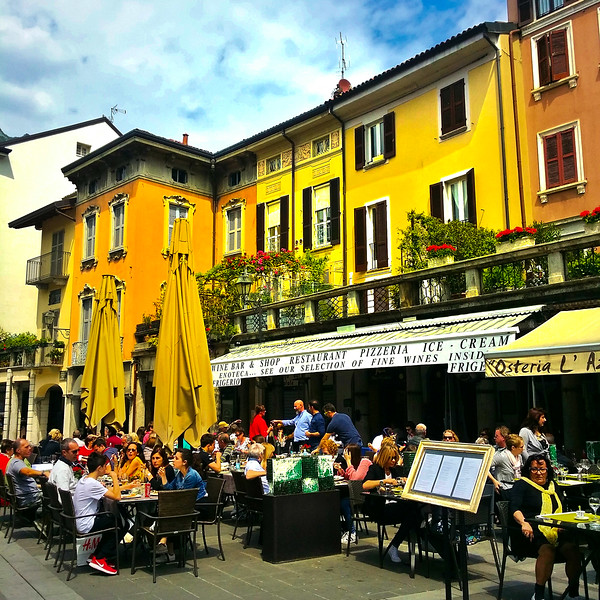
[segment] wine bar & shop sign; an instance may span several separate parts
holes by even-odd
[[[415,340],[405,343],[337,349],[333,349],[295,354],[285,354],[247,358],[236,360],[234,351],[230,361],[225,360],[228,355],[222,356],[218,362],[213,361],[212,368],[214,387],[238,386],[243,378],[278,376],[347,370],[448,364],[448,373],[473,373],[485,371],[485,362],[484,351],[504,346],[515,339],[513,332],[494,335],[474,335],[466,337],[453,337],[445,339]]]

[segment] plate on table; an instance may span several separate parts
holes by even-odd
[[[578,517],[576,516],[574,517],[576,521],[586,521],[590,520],[590,517],[588,516]]]
[[[344,479],[344,477],[339,475],[334,475],[334,481],[343,481]]]

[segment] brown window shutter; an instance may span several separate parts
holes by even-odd
[[[564,29],[554,31],[549,34],[549,39],[551,70],[552,81],[557,81],[568,76],[569,74],[569,70],[567,44],[567,31]]]
[[[470,169],[466,174],[467,186],[467,201],[468,221],[476,226],[477,226],[477,216],[476,203],[475,186],[474,169]]]
[[[537,40],[538,69],[539,75],[539,80],[540,86],[549,84],[552,80],[549,48],[548,37],[545,35]]]
[[[440,182],[430,185],[430,212],[431,216],[435,217],[443,221],[444,221],[443,206],[443,186],[441,182]]]
[[[388,159],[394,157],[396,153],[395,134],[395,112],[389,112],[384,115],[384,158]]]
[[[377,264],[377,268],[387,268],[389,263],[388,254],[387,217],[386,202],[384,201],[376,204],[374,208],[375,212],[375,225],[374,229],[375,247],[375,255]]]
[[[330,181],[330,216],[331,238],[331,243],[332,245],[340,243],[340,178],[335,178]]]
[[[279,199],[280,206],[280,248],[286,249],[290,250],[289,239],[289,195],[284,196]]]
[[[359,272],[363,272],[367,270],[367,257],[366,234],[366,208],[364,207],[354,209],[355,259],[355,271]]]
[[[451,87],[445,87],[440,92],[441,116],[442,130],[442,134],[448,133],[453,130],[452,123],[451,91]]]
[[[577,173],[575,147],[574,132],[573,128],[560,133],[562,172],[561,184],[571,183],[577,181]]]
[[[533,20],[533,11],[532,0],[518,0],[518,21],[519,27],[529,23]]]
[[[360,124],[355,130],[355,169],[359,170],[363,168],[365,164],[365,158],[364,135],[364,126]]]
[[[454,129],[457,129],[466,125],[466,112],[465,89],[465,80],[461,78],[461,80],[452,85],[453,103],[453,119]]]
[[[311,249],[312,247],[312,187],[303,188],[303,246],[304,250]]]
[[[265,203],[261,204],[258,204],[256,208],[256,251],[264,251],[265,247]]]
[[[560,171],[558,151],[558,134],[555,134],[544,137],[544,151],[546,180],[546,188],[555,187],[560,185]]]

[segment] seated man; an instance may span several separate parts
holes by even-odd
[[[72,438],[65,438],[61,443],[61,455],[55,463],[50,473],[49,482],[55,485],[59,489],[69,491],[73,494],[77,484],[73,470],[73,464],[79,450],[79,444]]]
[[[110,527],[114,524],[114,516],[107,514],[93,515],[99,511],[100,501],[104,497],[118,501],[121,497],[121,490],[116,472],[112,469],[107,470],[108,457],[98,453],[92,453],[88,458],[87,464],[89,475],[84,477],[78,482],[73,498],[75,515],[84,517],[77,520],[77,529],[83,533],[90,533]],[[114,533],[110,531],[104,533],[89,562],[90,567],[108,575],[115,575],[117,571],[112,562],[116,556],[117,550]],[[108,489],[97,479],[108,474],[112,480],[112,487]],[[119,537],[123,537],[121,529]]]
[[[215,451],[215,439],[213,435],[209,433],[202,435],[200,442],[200,450],[197,454],[197,464],[199,468],[199,471],[205,481],[206,480],[210,470],[216,473],[220,473],[221,469],[221,453],[219,450]]]
[[[219,449],[221,453],[221,460],[225,462],[230,462],[231,456],[234,449],[234,445],[231,442],[229,434],[225,433],[220,433],[217,438]]]
[[[29,509],[21,512],[22,516],[33,523],[38,508],[41,506],[41,494],[36,482],[33,478],[46,475],[47,477],[48,472],[42,472],[31,468],[26,465],[25,460],[31,456],[33,449],[32,444],[27,440],[23,438],[18,438],[13,444],[14,455],[7,467],[7,475],[11,475],[14,481],[16,497],[19,507],[26,507]]]

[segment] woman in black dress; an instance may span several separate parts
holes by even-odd
[[[534,454],[528,458],[522,470],[522,477],[514,485],[511,492],[510,509],[517,526],[511,528],[511,545],[515,554],[522,556],[537,556],[535,571],[536,581],[533,600],[543,600],[545,585],[551,575],[557,554],[561,554],[566,561],[565,570],[569,583],[569,596],[577,597],[581,560],[581,556],[577,545],[569,533],[555,527],[541,526],[527,521],[539,514],[559,513],[564,511],[564,497],[554,482],[554,474],[548,457],[544,454]]]

